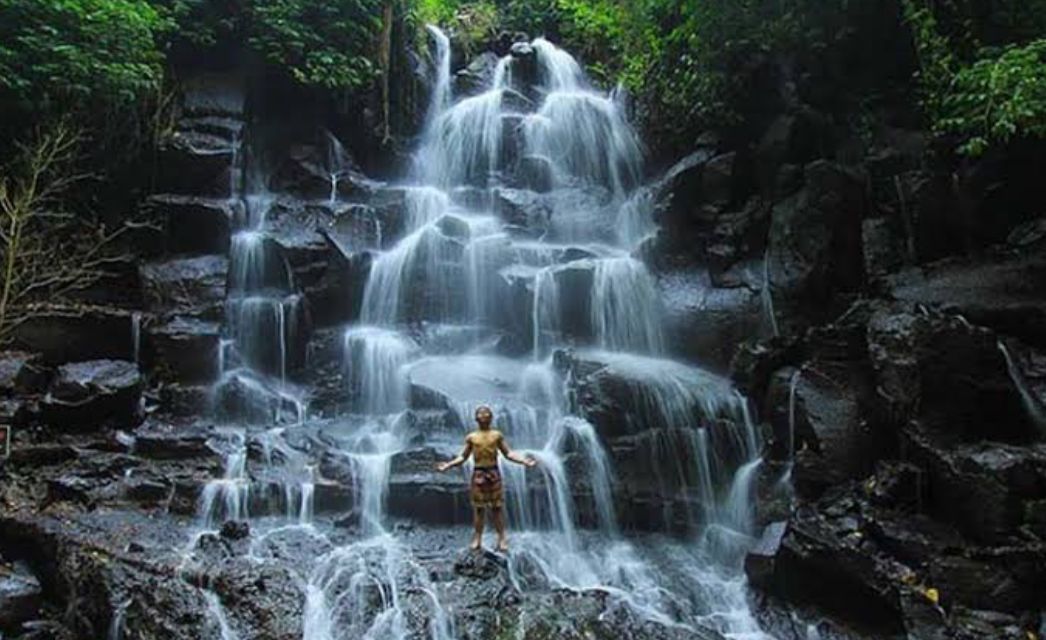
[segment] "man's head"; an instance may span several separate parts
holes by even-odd
[[[475,419],[477,423],[481,428],[485,428],[489,427],[492,421],[493,415],[491,408],[486,405],[479,405],[475,411]]]

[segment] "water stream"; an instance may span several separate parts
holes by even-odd
[[[753,533],[753,494],[761,446],[745,400],[725,379],[668,357],[654,278],[632,252],[652,228],[650,194],[642,188],[642,146],[613,98],[593,88],[572,56],[542,38],[530,43],[533,59],[501,58],[485,92],[455,100],[451,88],[449,40],[438,28],[428,27],[434,46],[435,79],[425,132],[404,186],[402,231],[374,254],[365,288],[359,322],[345,328],[342,343],[347,413],[330,427],[352,479],[351,496],[360,536],[347,543],[332,543],[301,576],[305,589],[303,640],[455,638],[454,619],[428,569],[392,524],[387,505],[393,465],[423,443],[449,458],[459,449],[477,403],[489,404],[512,447],[540,460],[534,470],[503,463],[512,546],[507,567],[518,588],[602,589],[641,616],[671,625],[708,626],[734,638],[765,638],[748,609],[741,559]],[[233,239],[219,390],[235,387],[239,401],[222,436],[227,458],[224,473],[203,488],[198,509],[199,528],[212,531],[229,519],[262,523],[262,515],[327,539],[315,517],[316,463],[287,440],[310,424],[306,394],[295,384],[292,369],[302,299],[292,272],[273,249],[266,222],[274,202],[260,167],[247,164],[241,192],[247,220]],[[672,508],[664,520],[686,519],[685,537],[625,535],[621,519],[621,480],[600,425],[585,418],[553,353],[565,347],[613,372],[638,400],[625,421],[643,444],[653,490]],[[207,592],[208,607],[222,638],[237,637],[215,594]],[[339,201],[340,160],[333,154],[329,202]]]

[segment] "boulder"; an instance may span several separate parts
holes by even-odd
[[[13,332],[13,343],[19,349],[40,354],[44,363],[54,364],[103,358],[134,359],[134,340],[132,314],[124,310],[90,306],[41,305],[32,309],[32,321],[19,324]]]
[[[242,370],[226,373],[213,389],[213,399],[216,412],[222,418],[261,423],[293,424],[299,421],[305,408],[302,399],[272,385],[266,380],[258,378]]]
[[[244,78],[234,74],[218,73],[200,73],[187,78],[181,83],[182,107],[187,115],[198,117],[211,116],[221,116],[240,117],[244,116],[245,98]]]
[[[0,397],[9,397],[17,395],[28,395],[42,392],[47,385],[48,373],[39,356],[25,352],[13,351],[0,352]]]
[[[840,291],[855,291],[861,287],[865,278],[861,249],[861,227],[865,206],[863,181],[859,175],[826,161],[818,161],[806,166],[806,187],[797,194],[776,204],[773,209],[767,253],[769,281],[781,323],[789,325],[806,318],[816,321],[822,319],[831,297]]]
[[[164,221],[166,248],[169,253],[180,254],[225,254],[229,251],[231,232],[233,222],[239,214],[237,201],[221,198],[213,199],[190,196],[165,194],[151,196],[147,202],[147,206],[154,210]]]
[[[137,367],[134,363],[116,360],[96,360],[69,364],[59,367],[46,395],[41,403],[42,418],[52,426],[65,429],[97,428],[106,425],[124,427],[133,427],[141,420],[140,407],[143,382]]]
[[[714,287],[706,271],[677,269],[658,273],[657,286],[662,306],[667,346],[670,352],[697,362],[718,371],[725,371],[740,344],[754,335],[768,333],[768,318],[763,297],[758,290],[743,286],[726,287]]]
[[[916,417],[961,439],[974,440],[982,438],[1005,441],[1025,441],[1041,436],[1007,364],[1008,353],[991,330],[971,324],[962,317],[933,312],[918,312],[902,306],[875,311],[868,324],[868,346],[878,395],[885,400],[884,406],[898,425]]]
[[[791,603],[814,605],[875,633],[875,637],[891,637],[904,629],[901,601],[901,581],[894,576],[896,571],[876,555],[861,548],[861,536],[855,521],[845,518],[829,520],[810,510],[793,519],[782,539],[773,560],[772,592]]]
[[[25,563],[19,562],[11,564],[0,562],[0,630],[15,632],[23,623],[36,617],[43,600],[42,588],[40,582]]]
[[[485,51],[471,60],[467,66],[456,73],[453,78],[453,92],[455,96],[469,96],[481,93],[491,88],[494,75],[499,59],[495,52]]]
[[[239,296],[272,294],[278,292],[287,293],[297,290],[284,248],[274,236],[267,232],[248,231],[239,233],[233,236],[228,270],[228,281],[226,287],[229,294]]]
[[[142,264],[141,270],[145,291],[146,302],[150,310],[158,313],[173,312],[207,316],[216,319],[221,317],[221,309],[224,303],[229,260],[223,256],[203,256],[191,258],[180,258]]]
[[[789,165],[802,165],[818,157],[828,157],[826,152],[831,145],[829,126],[824,117],[809,108],[800,108],[792,112],[779,115],[768,125],[754,151],[754,160],[757,184],[761,194],[770,198],[786,196],[788,191],[782,191],[776,188],[781,184],[780,172]]]
[[[252,296],[241,298],[230,298],[227,302],[227,319],[238,356],[253,368],[277,376],[286,376],[287,372],[299,369],[305,364],[307,346],[312,329],[307,299],[300,295],[295,294],[284,297],[272,297]]]
[[[715,156],[714,152],[706,148],[702,148],[681,159],[668,170],[656,185],[656,199],[663,221],[685,220],[691,216],[690,209],[703,201],[703,177],[705,166]]]
[[[494,201],[494,211],[508,224],[523,231],[528,235],[538,236],[546,232],[549,226],[552,213],[547,204],[537,192],[523,189],[500,188],[495,190]]]
[[[962,314],[970,322],[992,328],[1001,333],[1017,337],[1028,344],[1046,349],[1046,300],[1041,293],[1046,289],[1046,254],[1040,251],[1002,252],[975,258],[951,258],[902,271],[888,279],[887,286],[890,294],[898,300],[921,304],[944,311]]]
[[[1046,452],[1040,444],[1033,448],[989,443],[956,444],[953,434],[936,432],[912,423],[902,431],[902,449],[907,459],[925,471],[925,502],[927,511],[942,521],[950,523],[971,539],[987,544],[1001,544],[1013,539],[1026,517],[1026,506],[1046,497]]]
[[[219,323],[187,317],[177,316],[169,322],[149,327],[147,335],[150,354],[149,363],[162,380],[192,383],[212,382],[219,375],[221,340],[221,327]]]
[[[157,183],[159,191],[182,195],[227,198],[236,192],[234,164],[239,150],[239,143],[220,135],[180,128],[163,143],[160,152]]]
[[[893,272],[902,266],[904,259],[904,255],[900,240],[894,231],[890,220],[886,218],[868,218],[862,222],[862,235],[864,268],[869,278],[877,278]]]
[[[430,447],[397,453],[390,462],[390,473],[387,504],[389,514],[395,517],[402,517],[429,524],[440,525],[465,524],[471,518],[467,481],[461,473],[440,473],[435,471],[435,465],[451,456],[449,451],[440,452]]]
[[[737,152],[728,152],[710,158],[704,165],[701,174],[700,191],[703,201],[709,205],[717,207],[725,207],[736,197],[735,176],[739,162]]]
[[[767,590],[772,588],[775,569],[775,560],[780,550],[782,541],[787,531],[788,522],[783,521],[769,523],[764,529],[759,539],[746,555],[744,562],[744,569],[750,583],[758,589]]]
[[[344,253],[341,244],[325,235],[331,247],[331,255],[323,274],[316,283],[305,288],[305,295],[308,301],[313,321],[317,327],[325,327],[346,324],[358,319],[374,254],[368,251]]]
[[[832,354],[815,352],[828,341],[839,339],[839,328],[830,327],[819,331],[832,336],[808,336],[807,348],[812,356],[798,368],[788,367],[779,370],[772,377],[765,406],[773,429],[772,454],[776,459],[795,461],[792,476],[797,494],[808,498],[819,496],[827,489],[849,480],[863,478],[872,471],[875,461],[892,450],[895,443],[895,432],[878,422],[870,407],[874,405],[870,370],[863,354],[835,359]]]
[[[555,367],[568,376],[574,409],[595,426],[603,438],[633,435],[648,429],[684,429],[688,426],[709,425],[721,418],[732,419],[741,417],[742,404],[728,380],[703,370],[673,361],[629,354],[589,351],[560,351],[554,354]]]
[[[357,201],[370,195],[377,186],[360,171],[356,162],[344,149],[338,141],[328,138],[317,143],[300,143],[291,145],[282,162],[273,174],[270,185],[274,191],[289,193],[302,198],[327,200],[333,203],[336,199],[353,199]]]
[[[226,565],[214,580],[213,589],[218,598],[229,613],[229,623],[232,628],[244,630],[242,637],[254,637],[269,640],[295,640],[302,637],[306,597],[304,585],[298,572],[292,566],[253,562],[246,557],[238,558]]]
[[[929,584],[938,586],[941,592],[943,606],[951,608],[958,604],[977,609],[989,609],[997,611],[1020,612],[1030,610],[1040,604],[1032,591],[1031,592],[1003,567],[960,556],[942,556],[934,559],[929,566]]]
[[[148,459],[161,460],[206,459],[218,462],[221,457],[219,453],[209,442],[214,430],[200,425],[188,427],[149,421],[134,433],[133,454]]]
[[[520,156],[515,172],[516,181],[520,187],[542,193],[550,191],[553,185],[553,169],[551,161],[545,156],[529,154]]]

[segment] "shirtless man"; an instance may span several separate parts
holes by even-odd
[[[485,510],[490,509],[497,535],[497,549],[502,552],[508,551],[503,512],[503,492],[501,475],[497,464],[499,452],[510,461],[530,467],[536,466],[537,462],[534,458],[523,458],[509,449],[502,432],[491,428],[492,412],[488,406],[479,406],[474,413],[478,428],[466,436],[464,448],[460,454],[452,460],[437,465],[437,470],[441,472],[462,465],[470,456],[474,456],[475,465],[470,484],[470,497],[474,512],[473,516],[474,532],[470,548],[474,550],[480,550],[485,523]]]

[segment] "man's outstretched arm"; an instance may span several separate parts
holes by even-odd
[[[461,465],[469,458],[472,453],[472,442],[466,437],[465,445],[461,453],[453,459],[449,461],[437,464],[437,470],[441,472]]]
[[[537,462],[534,458],[530,457],[525,458],[516,453],[509,448],[503,435],[498,441],[498,447],[501,453],[510,461],[530,467],[536,466]]]

